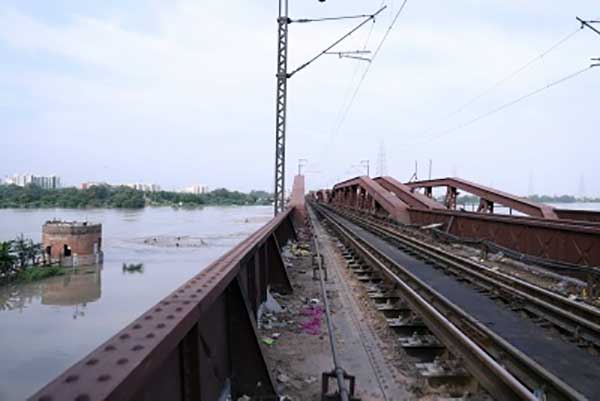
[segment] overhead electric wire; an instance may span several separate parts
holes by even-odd
[[[371,58],[371,63],[368,64],[361,77],[357,85],[349,102],[346,107],[338,124],[333,132],[332,136],[335,137],[343,125],[352,106],[357,96],[366,77],[370,70],[371,66],[375,60],[381,49],[384,43],[393,29],[399,17],[404,9],[406,5],[408,0],[404,0],[395,15],[392,21],[388,27],[382,39],[373,54]]]
[[[345,92],[344,99],[348,98],[352,92],[352,88],[354,81],[358,75],[361,65],[357,64],[352,75],[352,77]],[[375,25],[375,21],[374,19],[365,41],[363,46],[361,50],[366,50],[371,37],[374,30]],[[336,122],[334,127],[337,127],[337,125],[340,120],[346,104],[346,100],[345,99],[341,106],[336,115]],[[382,0],[380,7],[385,3]]]
[[[597,29],[590,24],[595,23],[600,23],[600,21],[591,20],[589,21],[582,20],[581,18],[577,17],[576,18],[581,24],[581,28],[585,27],[584,26],[589,28],[591,30],[600,35],[600,30]]]
[[[368,16],[364,21],[359,24],[347,33],[338,39],[330,45],[324,50],[319,53],[308,61],[303,64],[288,74],[288,78],[290,78],[297,73],[307,67],[340,43],[351,35],[358,30],[368,22],[375,19],[377,15],[384,11],[387,6],[384,6],[377,11],[373,14]]]
[[[360,70],[362,65],[361,63],[357,63],[356,67],[355,67],[351,78],[347,86],[344,96],[344,100],[336,114],[336,118],[333,127],[337,127],[338,123],[340,120],[343,112],[344,112],[346,103],[347,103],[346,99],[351,95],[352,91],[353,84]],[[361,50],[365,51],[367,48],[373,33],[376,22],[373,18],[373,22],[369,30]],[[320,161],[331,146],[324,146],[318,158]],[[378,9],[382,8],[385,4],[385,0],[382,0],[379,5]],[[333,139],[333,135],[330,135],[329,142]]]
[[[507,82],[541,60],[546,56],[558,48],[570,39],[577,33],[581,31],[583,27],[580,27],[563,37],[541,53],[537,55],[490,86],[486,89],[483,90],[473,97],[451,112],[442,117],[438,124],[446,121],[463,111],[480,99],[492,92],[503,84]],[[435,126],[416,132],[416,135],[427,135],[435,131]]]
[[[382,39],[378,45],[374,53],[370,63],[368,63],[367,67],[363,72],[354,91],[352,92],[351,91],[354,81],[360,69],[360,64],[355,69],[352,78],[350,81],[344,98],[346,98],[352,93],[352,95],[349,102],[344,101],[336,116],[336,123],[333,130],[329,136],[328,145],[323,147],[322,150],[320,160],[324,153],[330,149],[335,137],[343,125],[347,116],[368,73],[372,64],[390,33],[403,10],[408,0],[404,0],[401,6],[395,14]],[[373,24],[370,30],[363,47],[364,51],[367,47],[373,32],[375,24]],[[384,5],[386,1],[382,0],[380,6],[381,7]]]
[[[370,14],[362,14],[358,15],[347,16],[331,17],[327,17],[311,19],[307,18],[297,19],[296,20],[292,19],[289,21],[292,23],[305,23],[314,22],[333,21],[362,18],[367,18],[373,16]]]
[[[547,55],[558,48],[576,34],[582,30],[582,27],[578,28],[562,38],[551,46],[546,50],[536,56],[520,67],[516,69],[486,89],[485,89],[475,96],[460,106],[455,110],[447,115],[446,119],[451,117],[459,113],[469,106],[495,89],[524,71],[532,65],[541,60]]]
[[[442,137],[474,124],[479,121],[493,115],[542,92],[576,77],[594,68],[597,65],[591,65],[583,69],[577,71],[550,83],[544,86],[519,97],[516,99],[501,105],[466,122],[452,128],[444,130],[433,136],[428,138],[424,138],[420,141],[415,141],[413,144],[421,142],[426,142],[438,139]]]

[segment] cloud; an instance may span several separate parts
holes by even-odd
[[[183,186],[195,182],[245,189],[272,187],[276,32],[274,9],[259,1],[201,2],[186,1],[152,2],[144,10],[124,4],[117,12],[73,11],[63,5],[65,17],[58,21],[8,5],[0,7],[0,55],[11,61],[0,68],[0,117],[5,121],[0,146],[23,148],[23,153],[0,160],[0,173],[35,170],[56,170],[72,184],[91,178],[117,181],[156,181],[166,186]],[[366,66],[328,56],[293,77],[289,84],[288,171],[293,172],[296,159],[308,157],[322,174],[309,177],[309,186],[329,185],[360,160],[370,158],[374,166],[380,138],[386,139],[388,170],[400,178],[410,177],[413,161],[434,158],[434,171],[448,176],[455,167],[468,179],[499,182],[508,190],[523,192],[528,180],[519,178],[524,170],[559,173],[562,192],[574,191],[570,182],[583,171],[589,172],[588,182],[598,182],[590,151],[600,140],[586,134],[600,119],[593,110],[599,101],[596,71],[450,136],[427,144],[413,143],[423,130],[445,130],[583,66],[598,48],[598,39],[582,31],[550,55],[453,118],[444,120],[445,115],[577,27],[570,14],[594,9],[591,0],[550,6],[542,2],[488,2],[484,8],[475,0],[463,0],[450,7],[444,2],[410,2],[371,70],[340,132],[332,135],[339,112],[356,82],[355,70]],[[353,26],[354,21],[331,24],[292,25],[290,35],[290,68],[300,65]],[[334,15],[375,10],[380,1],[349,1],[343,5],[293,2],[293,13],[298,16]],[[391,18],[389,14],[378,19],[368,48],[373,48],[381,38]],[[369,31],[367,26],[341,47],[345,49],[362,48]],[[541,191],[552,192],[554,183],[535,185]],[[584,138],[590,146],[578,148]],[[143,24],[132,23],[132,18],[144,20]],[[569,164],[569,172],[556,165]],[[552,161],[539,154],[553,154]],[[600,193],[600,187],[588,189]]]

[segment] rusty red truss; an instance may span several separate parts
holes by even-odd
[[[600,223],[600,212],[596,211],[584,210],[560,209],[555,209],[556,213],[560,219],[565,219],[578,221],[583,222],[589,222]]]
[[[431,197],[433,187],[447,187],[447,192],[444,205],[449,209],[456,209],[456,202],[458,195],[458,189],[467,192],[480,198],[480,204],[477,212],[488,213],[493,213],[495,202],[530,216],[541,217],[548,219],[556,219],[558,218],[553,207],[547,205],[534,202],[527,199],[465,180],[458,178],[443,178],[431,180],[412,182],[405,184],[413,190],[423,188],[427,196]]]
[[[600,266],[600,212],[558,209],[507,193],[458,178],[444,178],[403,184],[391,177],[378,177],[373,180],[368,177],[356,177],[333,186],[330,202],[333,206],[347,208],[396,220],[401,223],[425,226],[432,224],[442,224],[444,230],[463,239],[485,240],[521,253],[546,259],[587,266]],[[460,190],[480,197],[480,204],[477,213],[455,209]],[[501,204],[522,213],[527,216],[494,214],[494,204]],[[433,187],[447,187],[444,205],[434,200],[432,194]],[[317,192],[319,201],[327,203],[326,189]],[[425,189],[425,195],[416,191],[421,188]]]
[[[388,190],[367,176],[360,176],[335,185],[332,191],[332,198],[331,202],[336,205],[375,214],[382,216],[387,216],[401,222],[405,223],[409,222],[408,205]]]
[[[502,215],[487,215],[479,213],[452,211],[410,209],[411,223],[423,226],[436,223],[443,223],[445,231],[462,238],[487,240],[504,247],[526,254],[546,259],[587,266],[600,266],[600,225],[594,224],[579,224],[574,221],[549,220]]]
[[[413,191],[411,187],[400,182],[392,177],[386,176],[374,178],[375,182],[379,184],[387,190],[395,194],[398,198],[411,207],[423,209],[445,209],[446,207],[442,204],[436,201],[430,197]]]

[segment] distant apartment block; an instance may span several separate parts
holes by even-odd
[[[47,176],[38,176],[31,174],[21,174],[6,178],[5,181],[6,184],[13,184],[22,187],[24,187],[31,184],[36,185],[44,189],[56,189],[61,188],[61,178],[55,175]]]
[[[189,187],[184,188],[183,192],[187,193],[198,194],[204,194],[209,192],[209,187],[198,184],[196,184]]]
[[[156,184],[149,184],[135,183],[133,184],[126,184],[124,185],[128,187],[136,190],[150,192],[157,192],[161,191],[161,186]]]

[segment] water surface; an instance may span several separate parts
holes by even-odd
[[[200,209],[149,208],[137,210],[94,209],[90,210],[40,209],[0,209],[0,240],[14,239],[19,233],[41,242],[41,227],[45,221],[54,218],[102,223],[104,259],[102,266],[77,270],[64,276],[50,278],[32,283],[0,287],[0,401],[23,400],[88,353],[184,282],[269,220],[272,214],[272,207],[253,206],[249,207],[208,207]],[[124,273],[122,263],[144,263],[143,273]]]

